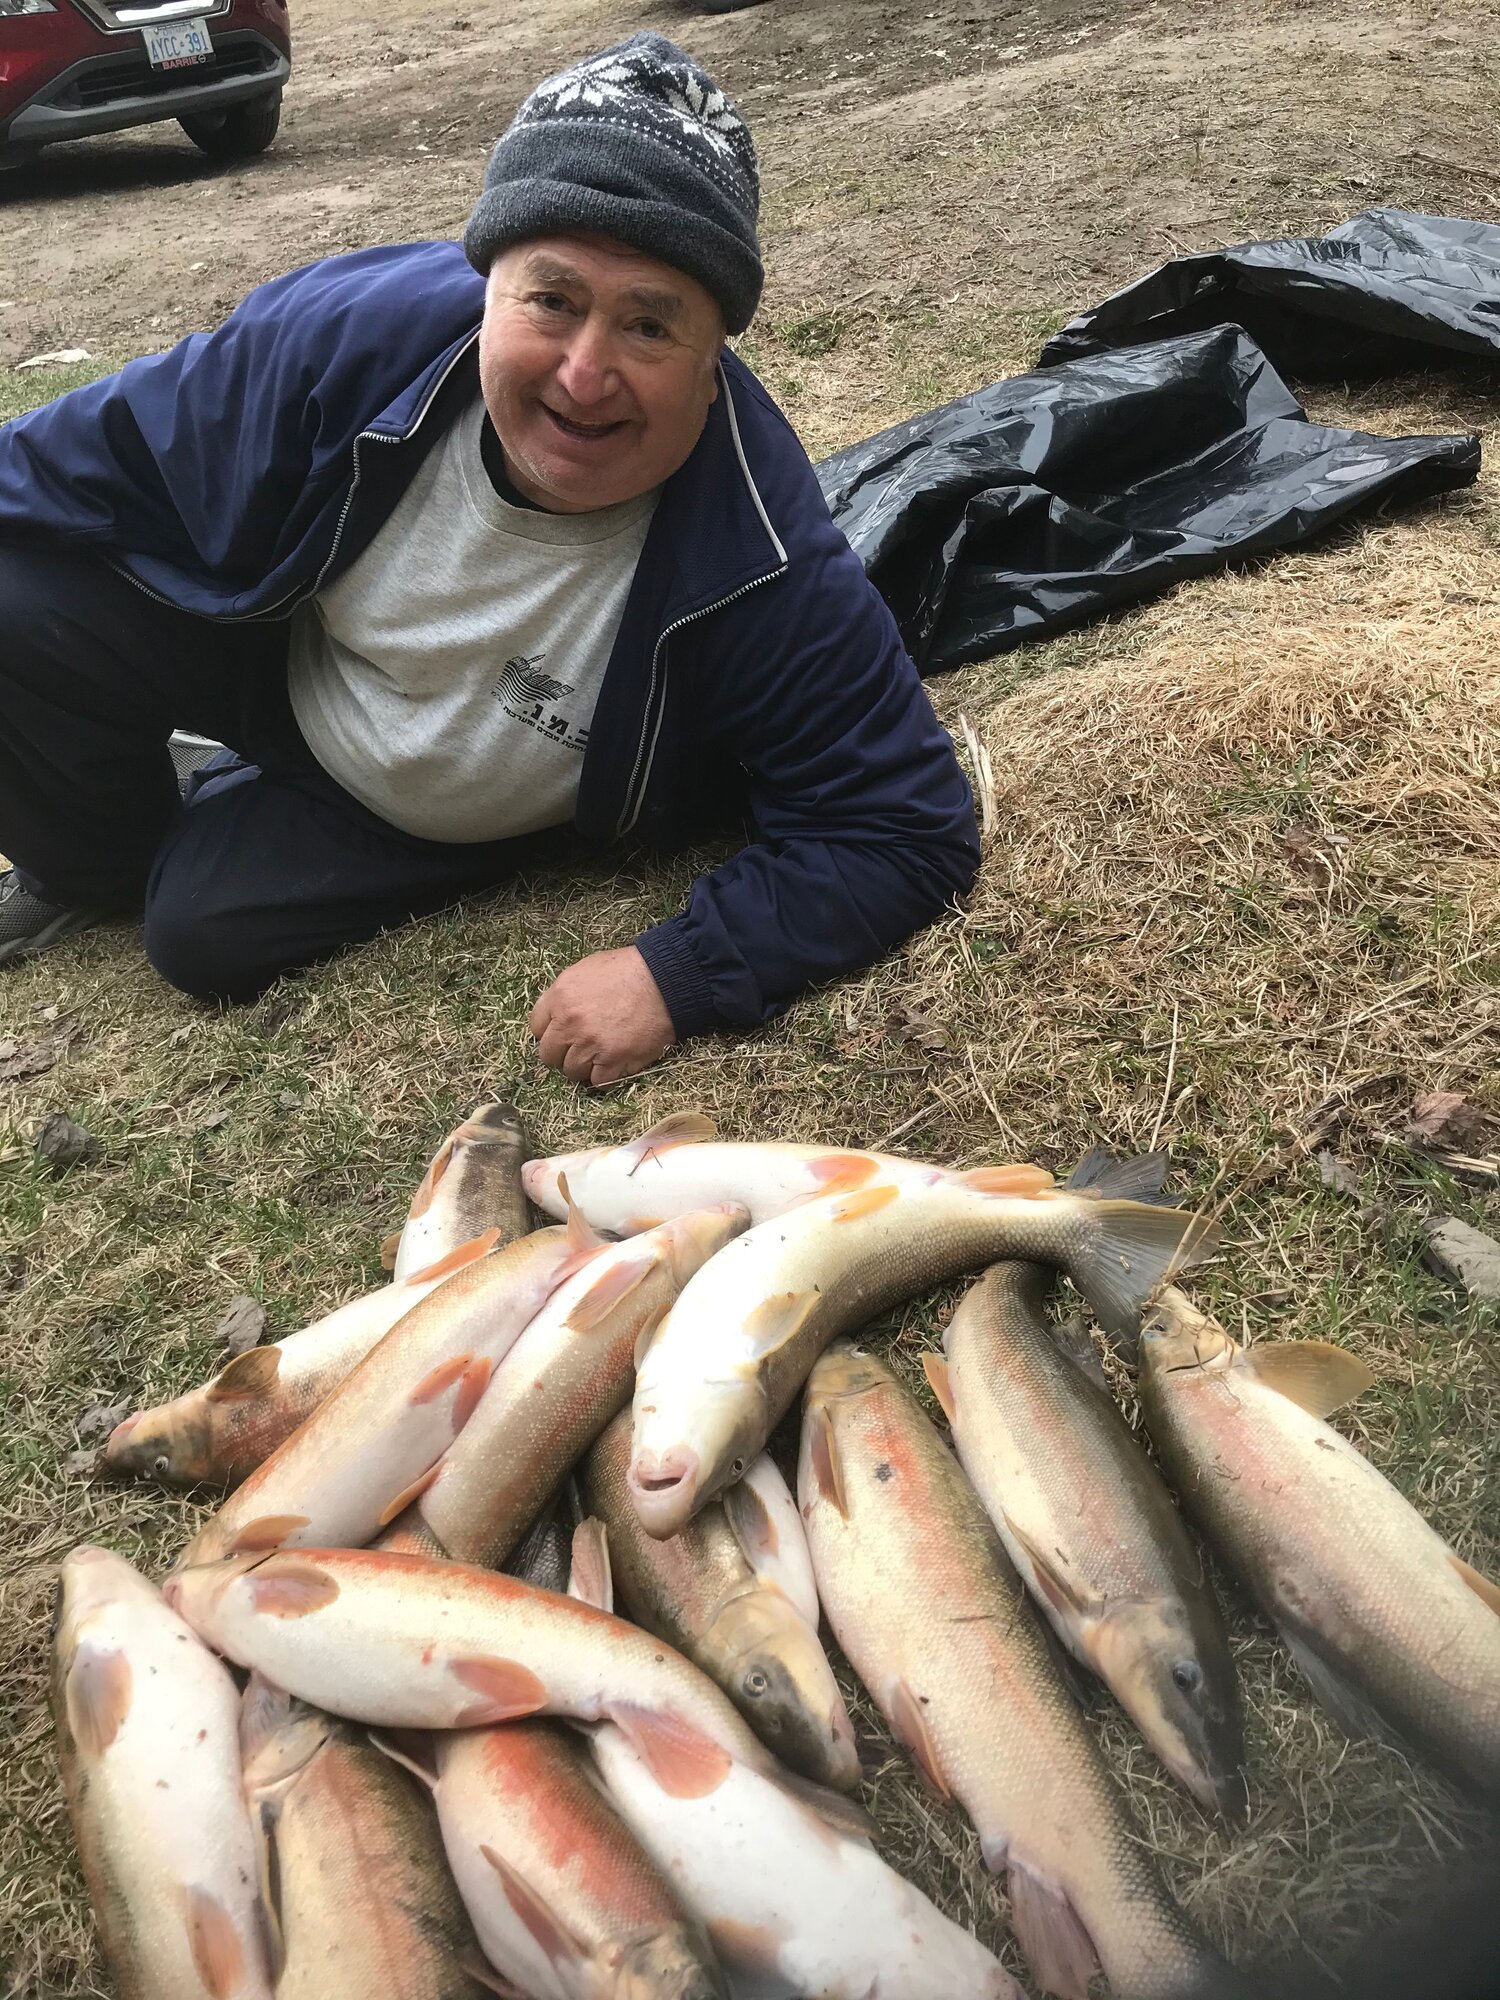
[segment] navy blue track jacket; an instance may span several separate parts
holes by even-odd
[[[813,471],[791,428],[743,362],[725,352],[718,396],[693,454],[665,486],[638,566],[591,729],[575,818],[584,835],[681,843],[709,806],[748,802],[760,839],[696,882],[686,909],[637,939],[681,1036],[715,1026],[749,1027],[782,1011],[806,986],[872,962],[970,888],[979,855],[969,790],[885,605],[830,517]],[[280,619],[369,545],[449,417],[477,392],[477,343],[485,286],[453,242],[386,247],[328,259],[256,288],[224,324],[0,428],[0,537],[99,550],[143,588],[188,611],[223,620]]]

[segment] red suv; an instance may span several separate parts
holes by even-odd
[[[230,158],[260,153],[273,141],[279,121],[282,89],[290,73],[290,32],[286,0],[0,0],[0,165],[14,165],[49,143],[175,118],[195,144],[212,156]]]

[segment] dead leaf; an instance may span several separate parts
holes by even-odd
[[[1489,1119],[1460,1093],[1434,1090],[1415,1099],[1407,1119],[1406,1134],[1409,1141],[1423,1146],[1452,1148],[1463,1153],[1482,1151],[1489,1136]]]
[[[1344,1195],[1354,1197],[1360,1193],[1360,1180],[1358,1175],[1325,1147],[1314,1155],[1322,1183],[1325,1187]]]
[[[86,1478],[92,1476],[98,1463],[98,1453],[93,1449],[75,1451],[67,1455],[62,1462],[62,1472],[65,1478]]]
[[[1473,1297],[1500,1301],[1500,1242],[1457,1218],[1448,1216],[1426,1218],[1422,1225],[1429,1238],[1426,1260],[1441,1276],[1458,1280]]]
[[[915,1006],[903,1005],[895,1009],[890,1017],[890,1022],[904,1038],[931,1052],[945,1051],[951,1047],[951,1038],[945,1028]]]
[[[215,1337],[221,1341],[231,1357],[240,1355],[258,1344],[265,1330],[267,1317],[264,1307],[252,1297],[241,1295],[233,1300],[215,1328]]]
[[[77,1163],[98,1158],[103,1150],[99,1140],[72,1120],[66,1113],[58,1112],[45,1119],[36,1134],[34,1144],[37,1157],[56,1174],[61,1174]]]
[[[19,1080],[44,1073],[55,1065],[63,1045],[53,1037],[26,1039],[9,1037],[0,1041],[0,1081]]]
[[[231,1107],[221,1105],[208,1111],[192,1123],[192,1130],[203,1132],[214,1130],[225,1124],[232,1115]]]
[[[78,1436],[84,1440],[107,1437],[124,1418],[129,1415],[133,1406],[128,1401],[113,1405],[99,1404],[88,1407],[81,1414],[77,1423]]]

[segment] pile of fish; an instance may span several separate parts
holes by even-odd
[[[1111,1394],[1050,1329],[1047,1292],[1064,1271],[1138,1369],[1145,1422],[1184,1508],[1278,1626],[1316,1693],[1348,1728],[1391,1732],[1465,1786],[1500,1793],[1500,1599],[1323,1418],[1371,1379],[1351,1353],[1318,1343],[1240,1348],[1171,1284],[1210,1239],[1199,1217],[1161,1202],[1161,1160],[1089,1160],[1066,1186],[1031,1165],[961,1171],[849,1149],[718,1143],[705,1119],[680,1114],[627,1145],[532,1161],[514,1111],[485,1105],[443,1144],[388,1255],[392,1283],[295,1335],[237,1357],[203,1387],[121,1423],[103,1453],[108,1470],[226,1493],[160,1589],[104,1548],[77,1548],[62,1566],[54,1697],[65,1785],[101,1935],[126,2000],[483,2000],[1018,2000],[1022,1989],[990,1952],[877,1855],[853,1730],[819,1631],[823,1621],[930,1788],[969,1815],[987,1865],[1005,1878],[1016,1945],[1038,1990],[1082,2000],[1100,1970],[1117,2000],[1225,2000],[1250,1990],[1176,1907],[1079,1710],[1063,1651],[1109,1687],[1168,1771],[1209,1810],[1236,1817],[1247,1797],[1235,1672],[1198,1543]],[[858,1330],[899,1301],[983,1268],[926,1364],[955,1449]],[[765,1447],[802,1395],[797,1500]]]

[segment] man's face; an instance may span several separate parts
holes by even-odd
[[[524,496],[551,511],[574,513],[600,509],[647,493],[681,467],[696,444],[717,391],[715,371],[725,335],[720,309],[702,284],[666,264],[601,237],[568,235],[516,245],[496,258],[490,273],[480,344],[480,373],[485,402],[502,444],[511,477]]]

